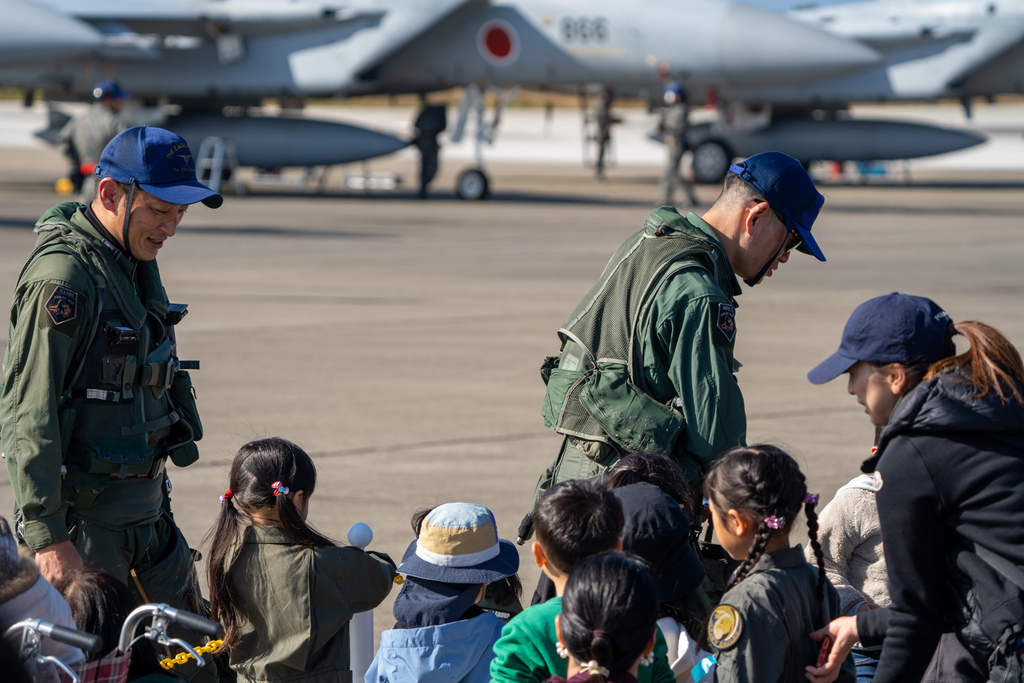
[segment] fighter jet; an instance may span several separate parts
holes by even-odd
[[[704,178],[721,177],[728,165],[722,159],[767,148],[782,149],[806,162],[815,159],[866,160],[914,158],[947,152],[977,144],[985,138],[971,132],[903,122],[854,120],[846,116],[851,103],[957,98],[962,101],[969,117],[972,98],[1024,92],[1024,2],[1020,0],[876,0],[790,11],[789,17],[871,47],[882,57],[877,63],[847,74],[787,83],[722,88],[718,93],[724,115],[716,126],[702,130],[707,146],[694,154],[702,154]]]
[[[340,3],[322,0],[97,0],[86,3],[75,0],[5,0],[5,22],[0,23],[0,85],[39,89],[51,100],[85,98],[99,77],[114,77],[137,99],[179,105],[181,113],[163,122],[198,146],[201,140],[214,137],[232,141],[239,164],[266,167],[328,165],[370,158],[400,149],[409,141],[364,128],[295,117],[264,116],[252,109],[264,98],[340,97],[376,93],[422,93],[469,85],[548,87],[573,87],[586,83],[658,90],[664,68],[696,87],[755,92],[766,86],[781,88],[862,71],[883,59],[874,47],[781,15],[728,0],[642,0],[632,3],[598,0],[582,6],[551,0],[356,0]],[[460,179],[460,194],[473,198],[486,194],[487,180],[481,168]]]

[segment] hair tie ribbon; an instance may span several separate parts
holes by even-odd
[[[603,667],[595,660],[591,660],[585,663],[580,663],[580,668],[591,674],[599,674],[606,678],[610,675],[609,669]]]
[[[220,497],[220,502],[222,503],[226,501],[230,501],[233,497],[233,493],[231,489],[227,489]]]
[[[280,481],[276,481],[270,486],[274,491],[275,498],[276,497],[283,494],[287,496],[291,490]]]
[[[770,528],[776,530],[780,529],[784,526],[786,521],[784,516],[780,517],[775,515],[771,515],[763,520],[766,525]]]
[[[813,507],[817,506],[819,499],[819,494],[806,493],[803,499],[803,503],[810,505]]]

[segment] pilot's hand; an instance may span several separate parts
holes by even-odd
[[[832,648],[823,667],[806,666],[806,678],[813,683],[831,683],[838,678],[843,663],[854,645],[859,639],[856,616],[838,617],[823,628],[810,634],[811,640],[820,641],[828,634],[832,637]]]
[[[36,552],[35,561],[43,577],[52,584],[60,578],[66,575],[83,568],[83,562],[77,550],[71,541],[63,541],[44,547]]]

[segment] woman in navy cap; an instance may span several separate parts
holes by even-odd
[[[820,384],[848,372],[850,393],[855,395],[874,425],[882,428],[876,452],[861,467],[874,478],[892,606],[834,620],[827,629],[836,642],[826,667],[809,669],[810,680],[829,680],[830,666],[843,658],[858,637],[866,646],[885,638],[875,682],[920,681],[944,630],[952,629],[991,681],[1024,681],[1024,366],[1019,353],[999,331],[979,322],[953,323],[947,313],[929,299],[892,292],[859,305],[847,323],[839,350],[807,374],[812,383]],[[970,348],[957,356],[952,336],[964,336]]]

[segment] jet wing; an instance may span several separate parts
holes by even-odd
[[[332,3],[319,0],[299,0],[291,2],[276,0],[243,0],[158,2],[153,0],[134,0],[130,3],[117,0],[100,0],[88,3],[61,0],[52,5],[60,11],[90,24],[107,33],[132,32],[137,34],[187,36],[203,38],[230,32],[245,37],[254,37],[309,29],[353,20],[380,17],[386,10],[375,7],[353,7],[346,3]]]

